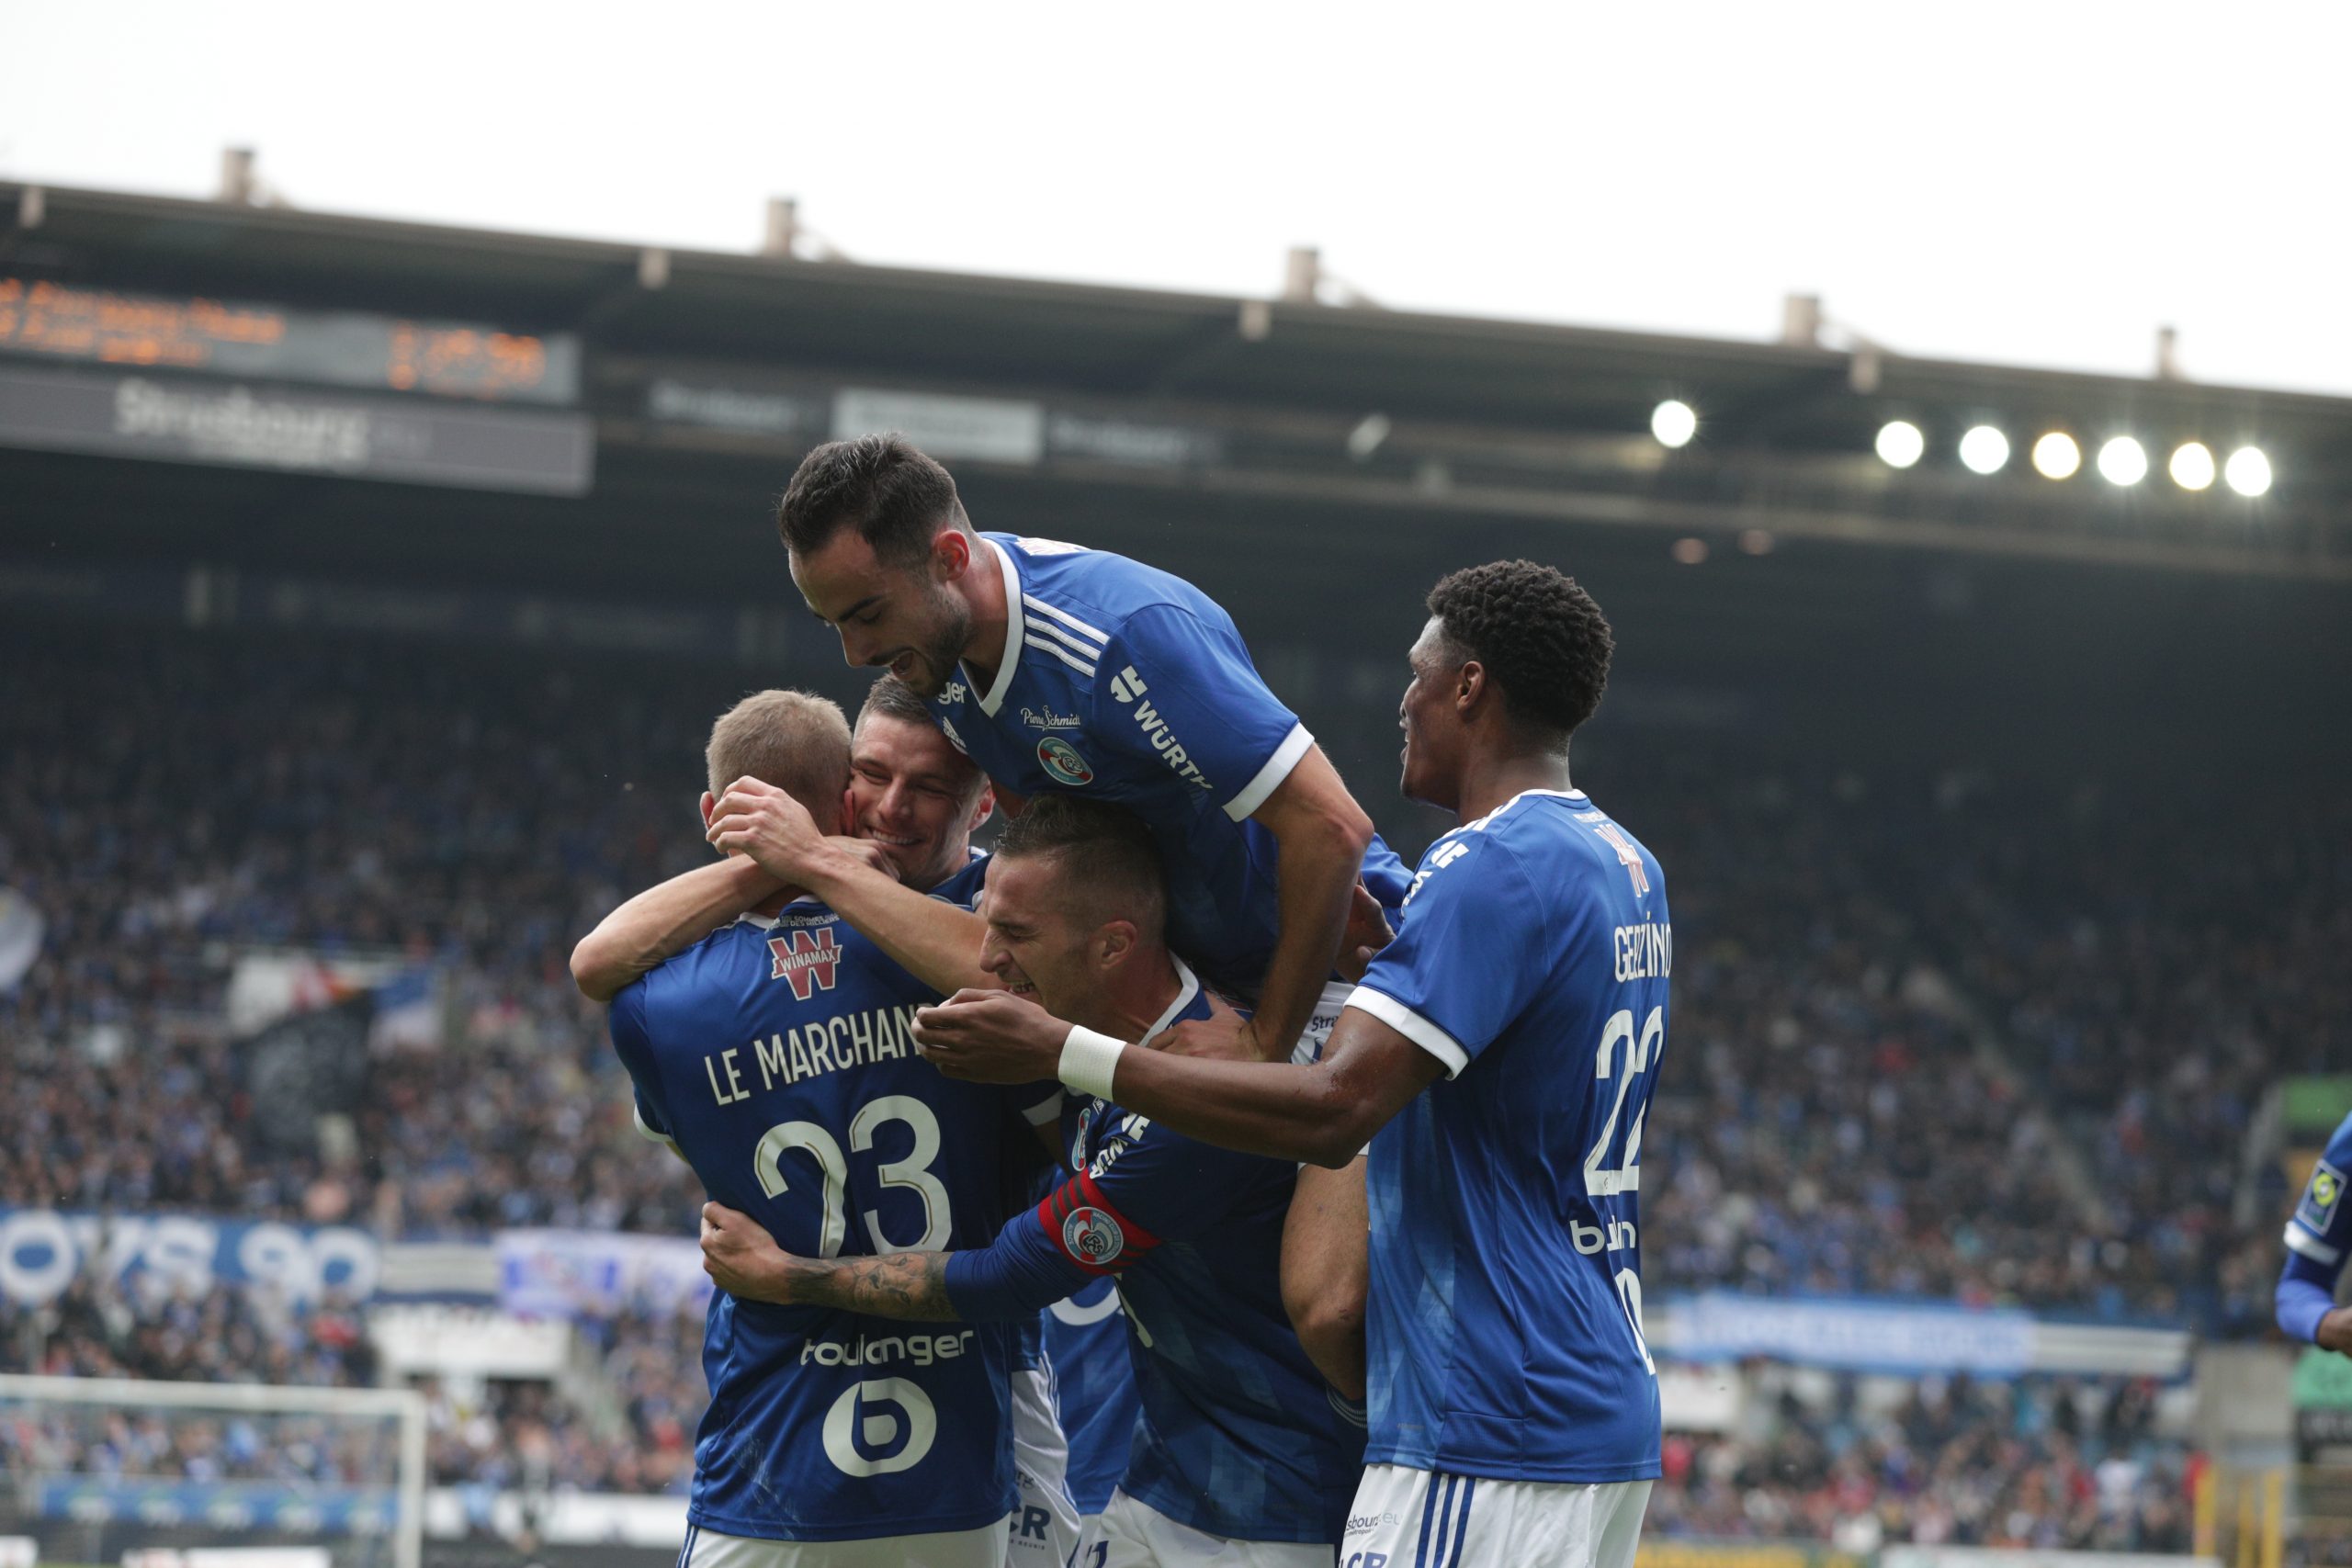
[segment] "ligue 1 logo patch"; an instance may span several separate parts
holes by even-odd
[[[1048,736],[1038,741],[1036,757],[1047,774],[1059,783],[1075,787],[1082,786],[1091,783],[1095,775],[1091,767],[1074,747],[1057,736]]]
[[[1124,1252],[1125,1238],[1116,1219],[1102,1210],[1083,1206],[1074,1209],[1062,1223],[1062,1239],[1066,1251],[1077,1261],[1094,1268],[1106,1268]]]
[[[2324,1235],[2333,1220],[2346,1186],[2345,1175],[2323,1159],[2316,1166],[2295,1217],[2312,1230]]]

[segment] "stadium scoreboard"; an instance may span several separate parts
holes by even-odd
[[[469,323],[418,321],[363,312],[328,312],[195,297],[153,296],[51,281],[0,276],[0,353],[120,368],[141,367],[496,401],[569,406],[579,400],[581,355],[579,340],[571,334],[528,334]]]

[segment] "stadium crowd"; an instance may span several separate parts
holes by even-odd
[[[703,725],[763,671],[319,640],[300,659],[281,640],[87,631],[7,638],[6,682],[42,700],[0,703],[0,884],[28,897],[47,923],[39,962],[0,1001],[0,1092],[26,1134],[0,1143],[0,1206],[200,1211],[368,1226],[386,1238],[466,1235],[533,1224],[691,1234],[699,1195],[687,1171],[632,1134],[624,1075],[563,965],[573,939],[622,896],[706,854],[691,821]],[[2334,958],[2352,938],[2352,870],[2319,823],[2256,856],[2173,815],[1991,799],[1873,780],[1777,781],[1755,765],[1676,771],[1602,745],[1578,776],[1660,855],[1679,915],[1672,1043],[1645,1135],[1645,1266],[1653,1295],[1704,1288],[1922,1295],[2255,1331],[2267,1318],[2276,1227],[2247,1235],[2229,1216],[2245,1124],[2271,1077],[2352,1055],[2352,979]],[[1860,1496],[1892,1539],[2156,1540],[2170,1529],[2164,1459],[2147,1459],[2119,1524],[2109,1471],[2119,1450],[2039,1393],[2008,1406],[1982,1390],[1937,1415],[1873,1425],[1792,1417],[1770,1438],[1677,1443],[1653,1517],[1690,1530],[1826,1529]],[[340,1138],[265,1137],[224,1009],[231,959],[250,947],[394,955],[440,976],[440,1043],[379,1046]],[[441,1478],[660,1490],[684,1474],[700,1394],[695,1323],[594,1325],[628,1420],[602,1427],[529,1388],[437,1395],[433,1468]],[[273,1316],[225,1292],[198,1302],[82,1299],[51,1323],[0,1306],[0,1362],[152,1376],[368,1382],[345,1307]],[[1360,795],[1385,801],[1386,779],[1356,778]]]
[[[1860,1553],[1891,1543],[2181,1552],[2190,1544],[2192,1461],[2183,1445],[2155,1431],[2154,1390],[2144,1381],[2030,1378],[2008,1383],[1976,1383],[1963,1376],[1918,1383],[1891,1411],[1859,1413],[1851,1379],[1827,1404],[1807,1404],[1784,1389],[1752,1428],[1727,1437],[1668,1433],[1647,1517],[1648,1529],[1665,1536],[1821,1540]]]

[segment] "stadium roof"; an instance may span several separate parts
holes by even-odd
[[[2352,399],[1908,358],[1778,344],[938,272],[490,231],[217,202],[0,183],[0,273],[133,290],[490,321],[513,331],[575,333],[586,346],[582,404],[597,417],[600,446],[663,445],[639,416],[647,379],[687,368],[828,383],[881,381],[967,395],[1063,399],[1092,413],[1189,421],[1232,434],[1217,459],[1192,464],[1181,482],[1225,494],[1319,498],[1351,506],[1646,525],[1702,535],[1764,526],[1782,535],[2352,580]],[[2268,452],[2278,485],[2257,507],[2223,491],[2188,496],[2163,478],[2165,454],[2192,437],[2222,452],[2247,441]],[[1982,420],[2007,429],[2014,450],[2007,471],[1988,479],[1962,471],[1948,454],[1961,428]],[[2155,471],[2127,492],[2089,474],[2090,448],[2120,431],[2144,441]],[[2085,447],[2085,473],[2060,486],[2027,471],[2025,446],[2047,428],[2070,430]],[[1899,475],[1871,456],[1873,433],[1893,417],[1928,429],[1932,458]],[[1646,435],[1652,408],[1670,395],[1699,409],[1701,440],[1669,455]],[[1085,483],[1170,483],[1171,475],[1071,463]],[[1373,454],[1348,446],[1373,414],[1382,416]],[[775,445],[742,442],[739,451],[774,466]]]

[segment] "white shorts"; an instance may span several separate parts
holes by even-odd
[[[1114,1491],[1102,1514],[1090,1523],[1071,1568],[1332,1568],[1332,1547],[1328,1544],[1250,1541],[1220,1537],[1182,1525],[1120,1491]]]
[[[780,1540],[724,1535],[690,1526],[678,1568],[908,1568],[910,1563],[931,1568],[1000,1568],[1006,1559],[1005,1525],[998,1522],[969,1530],[847,1540]]]
[[[1012,1429],[1019,1502],[1009,1520],[1009,1535],[1003,1557],[1004,1568],[1064,1568],[1079,1539],[1080,1522],[1067,1483],[1068,1454],[1052,1371],[1041,1355],[1041,1366],[1012,1372]]]
[[[1647,1480],[1600,1483],[1547,1483],[1477,1478],[1385,1464],[1367,1466],[1351,1511],[1340,1560],[1340,1568],[1512,1568],[1539,1562],[1548,1568],[1632,1568],[1652,1482]]]

